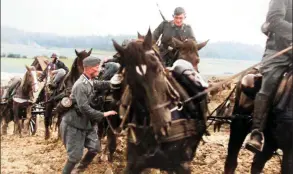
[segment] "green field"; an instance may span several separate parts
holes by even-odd
[[[17,73],[21,73],[25,72],[25,65],[31,65],[33,63],[34,59],[30,58],[24,59],[26,58],[5,58],[1,57],[1,72]],[[60,59],[61,61],[65,63],[66,66],[70,69],[74,59]]]

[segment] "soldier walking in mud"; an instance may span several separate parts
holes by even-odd
[[[61,136],[63,142],[66,148],[67,153],[68,157],[67,161],[63,169],[63,174],[70,174],[73,170],[76,164],[80,161],[79,165],[77,167],[75,172],[77,173],[86,169],[89,164],[101,149],[100,144],[97,133],[97,128],[92,126],[97,121],[101,121],[103,117],[105,117],[118,114],[114,111],[109,111],[103,113],[92,108],[89,104],[89,99],[92,94],[93,90],[93,84],[97,85],[103,89],[110,88],[110,83],[100,81],[93,83],[93,79],[98,76],[99,73],[100,59],[90,56],[83,60],[84,72],[75,83],[72,89],[71,100],[72,98],[72,107],[64,115],[60,126]],[[83,149],[85,146],[88,150],[83,159],[81,160],[83,153]]]

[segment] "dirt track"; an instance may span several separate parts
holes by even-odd
[[[6,136],[1,137],[1,174],[12,173],[61,173],[62,168],[66,160],[66,153],[64,147],[60,141],[56,142],[53,138],[47,142],[43,138],[43,131],[42,129],[38,131],[36,136],[31,137],[19,138],[10,134]],[[192,163],[193,174],[201,174],[222,173],[224,165],[224,162],[226,155],[229,130],[227,129],[218,133],[211,133],[213,135],[203,138],[208,142],[200,145],[197,151],[196,157]],[[124,168],[125,164],[124,149],[125,143],[121,143],[122,139],[120,139],[117,153],[115,155],[115,159],[112,165],[107,162],[101,162],[99,159],[100,154],[95,159],[90,167],[85,173],[103,173],[108,169],[112,169],[114,173],[118,173]],[[239,173],[249,173],[252,159],[252,154],[246,150],[241,150],[238,162],[239,163],[237,171]],[[278,157],[273,157],[267,164],[264,171],[265,174],[274,174],[279,173],[279,161]],[[160,173],[154,170],[150,173]],[[12,123],[9,127],[13,127]]]
[[[5,136],[1,136],[1,174],[12,173],[34,173],[38,174],[43,173],[61,173],[63,165],[65,164],[66,156],[65,148],[60,141],[54,141],[55,135],[49,141],[45,141],[43,137],[44,133],[44,129],[42,127],[43,123],[41,121],[40,127],[36,135],[22,138],[17,137],[12,135],[13,124],[9,124],[9,134]],[[229,136],[229,130],[226,125],[220,132],[214,133],[211,131],[212,135],[208,137],[204,137],[205,144],[201,143],[197,151],[196,156],[192,164],[192,169],[194,174],[218,174],[223,173],[225,159],[227,152],[227,147]],[[125,146],[124,139],[119,137],[117,151],[115,155],[113,164],[109,164],[108,162],[100,162],[100,154],[96,157],[85,173],[105,173],[106,169],[111,170],[115,173],[121,173],[126,163],[124,152]],[[237,173],[242,174],[249,173],[252,160],[253,154],[246,150],[242,149],[239,155]],[[280,173],[280,160],[276,155],[266,164],[264,171],[265,174],[275,174]],[[160,172],[156,170],[145,172],[146,173],[159,174]]]

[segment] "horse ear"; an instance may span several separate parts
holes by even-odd
[[[209,40],[206,41],[199,44],[197,44],[198,50],[198,51],[204,47],[205,47]]]
[[[116,51],[122,56],[123,56],[124,52],[124,48],[118,44],[115,40],[112,39],[113,45]]]
[[[27,70],[27,71],[31,71],[31,70],[26,64],[25,66]]]
[[[79,52],[75,49],[76,56],[80,57],[79,56]]]
[[[92,48],[93,49],[92,47],[88,53],[88,56],[90,56],[92,52]]]
[[[137,34],[138,39],[143,39],[143,37],[138,31]]]
[[[149,28],[148,32],[144,39],[143,45],[144,49],[149,50],[153,49],[152,48],[152,34],[150,28]]]
[[[174,47],[181,48],[183,46],[183,42],[182,42],[179,40],[173,37],[172,38],[172,44],[174,44]]]

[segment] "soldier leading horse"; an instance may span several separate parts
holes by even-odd
[[[60,83],[57,89],[49,93],[46,92],[45,87],[42,92],[42,97],[45,97],[46,104],[45,105],[45,139],[49,139],[50,137],[50,132],[49,128],[52,124],[53,116],[52,112],[54,108],[57,104],[63,97],[68,96],[70,95],[71,89],[74,83],[79,77],[82,73],[83,71],[83,67],[82,63],[83,59],[91,55],[92,49],[88,52],[87,53],[84,49],[83,51],[79,52],[75,50],[76,56],[77,56],[72,64],[70,72],[66,75]],[[60,114],[57,112],[62,112],[57,110],[56,111],[58,119],[57,123],[58,127],[61,120],[59,117]]]

